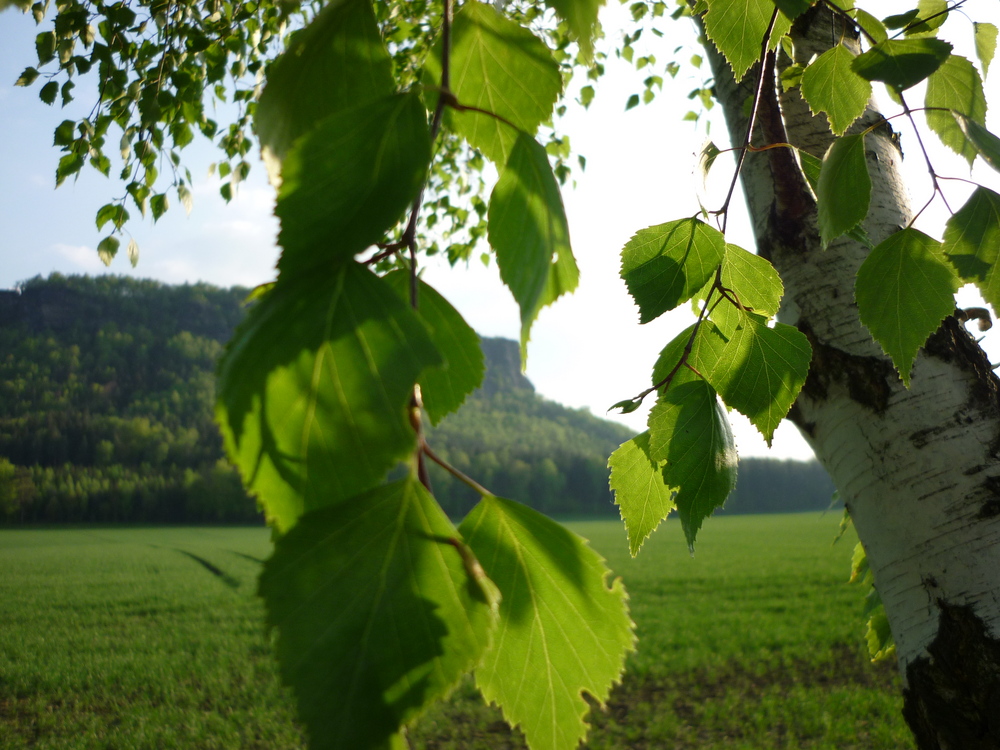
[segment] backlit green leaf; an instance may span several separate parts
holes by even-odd
[[[871,180],[867,168],[863,133],[839,137],[831,146],[824,158],[817,188],[817,206],[819,227],[824,246],[860,224],[867,215],[871,196]]]
[[[976,54],[982,65],[984,75],[988,75],[988,70],[995,54],[997,43],[998,30],[996,25],[991,23],[973,22],[974,30]]]
[[[327,4],[309,25],[293,35],[285,53],[275,60],[268,69],[267,80],[255,113],[255,126],[263,148],[269,171],[280,161],[296,139],[309,131],[330,114],[391,95],[395,89],[390,59],[381,38],[370,0],[338,0]]]
[[[745,309],[769,319],[777,313],[783,292],[783,284],[775,268],[765,259],[733,244],[727,244],[721,272],[721,281],[733,301],[738,301]],[[739,308],[728,298],[711,308],[709,316],[726,335],[730,335],[741,322]],[[700,296],[704,299],[705,291]]]
[[[905,36],[926,35],[933,36],[937,29],[948,19],[948,0],[918,0],[918,13],[915,19],[908,24],[904,30]]]
[[[467,395],[481,385],[485,370],[484,358],[477,334],[450,303],[434,289],[422,281],[418,281],[419,315],[426,325],[435,346],[445,361],[443,365],[426,369],[419,378],[424,408],[433,425],[438,424],[443,417],[459,408]],[[410,274],[401,270],[392,272],[383,277],[407,302],[410,296]]]
[[[1000,274],[997,270],[997,264],[1000,259],[1000,195],[984,187],[979,187],[970,197],[964,206],[949,219],[946,225],[942,250],[954,266],[962,280],[975,283],[983,297],[995,310],[1000,310]]]
[[[969,60],[957,55],[951,55],[940,68],[928,78],[925,102],[925,107],[952,110],[981,125],[985,125],[987,104],[979,72]],[[928,125],[939,137],[944,144],[965,158],[971,166],[977,153],[976,147],[966,136],[951,112],[928,109],[926,113]]]
[[[549,119],[562,88],[562,79],[558,65],[545,43],[515,21],[506,18],[489,3],[467,1],[455,15],[452,31],[451,66],[451,90],[461,105],[479,109],[497,116],[472,112],[447,111],[445,121],[449,128],[459,133],[500,167],[505,164],[519,135],[511,125],[533,136],[541,123]],[[440,43],[428,60],[426,70],[429,86],[440,86]]]
[[[951,53],[952,44],[933,38],[912,38],[900,40],[891,39],[880,43],[856,58],[853,63],[854,70],[862,77],[870,81],[881,81],[898,91],[904,90],[925,79],[941,66]]]
[[[654,461],[650,458],[649,432],[645,431],[620,446],[609,458],[608,465],[610,472],[610,488],[614,491],[615,499],[627,532],[630,554],[635,557],[646,539],[676,506],[673,501],[674,489],[666,484],[662,469],[662,462]]]
[[[430,142],[425,110],[418,96],[413,93],[386,97],[329,116],[317,127],[298,140],[287,154],[283,166],[283,180],[275,209],[282,226],[278,241],[284,249],[278,266],[283,274],[319,268],[328,269],[373,245],[395,224],[420,191],[430,159]]]
[[[775,429],[791,408],[808,375],[812,352],[807,337],[794,327],[778,323],[772,328],[767,326],[764,318],[753,314],[741,313],[742,322],[728,339],[711,371],[704,374],[726,404],[745,415],[761,433],[769,446]]]
[[[844,46],[839,44],[824,53],[807,67],[802,78],[801,94],[815,114],[826,112],[832,131],[840,136],[864,111],[872,92],[871,84],[852,70],[854,55]]]
[[[651,461],[663,462],[663,476],[669,486],[678,489],[674,499],[689,547],[693,549],[696,536],[705,518],[722,505],[735,486],[738,458],[729,423],[724,409],[717,399],[715,390],[704,380],[696,378],[684,382],[672,384],[649,413],[649,448]]]
[[[661,350],[652,372],[652,385],[659,385],[674,373],[672,382],[685,382],[693,377],[699,377],[690,368],[696,371],[704,378],[714,369],[728,339],[713,321],[703,321],[696,329],[694,325],[690,326],[675,337]],[[677,368],[690,342],[690,349],[684,362],[689,366]]]
[[[619,578],[608,587],[609,570],[601,557],[587,546],[584,540],[525,505],[486,495],[459,526],[464,538],[502,594],[499,626],[492,644],[475,673],[476,682],[486,700],[499,704],[508,723],[520,726],[532,750],[575,750],[588,729],[584,719],[589,709],[584,692],[603,705],[613,684],[621,678],[626,654],[634,649],[634,626],[628,614],[627,595]]]
[[[909,386],[911,369],[918,350],[955,307],[954,298],[958,280],[954,270],[944,256],[940,243],[915,229],[907,228],[891,235],[874,249],[858,270],[855,292],[860,318],[896,366],[904,383]]]
[[[220,364],[217,414],[229,457],[240,468],[246,486],[257,494],[270,521],[283,533],[293,526],[303,512],[334,504],[372,487],[415,446],[415,436],[406,414],[413,386],[423,369],[443,363],[423,323],[388,285],[358,263],[345,263],[335,270],[280,280],[254,307],[229,344]]]
[[[531,327],[542,308],[578,286],[579,272],[570,246],[568,226],[558,185],[550,167],[545,149],[532,138],[522,133],[511,150],[509,159],[492,193],[488,213],[488,238],[495,251],[501,278],[510,289],[520,308],[522,363],[526,360],[526,349]]]
[[[1000,139],[978,123],[958,113],[953,113],[955,119],[965,135],[975,148],[984,161],[995,170],[1000,172]]]
[[[598,12],[605,0],[545,0],[545,4],[554,10],[558,16],[566,22],[571,37],[577,41],[585,59],[589,60],[592,55],[594,38],[598,29]]]
[[[113,235],[111,235],[101,240],[97,247],[97,252],[100,260],[105,266],[109,266],[115,256],[120,246],[120,240]]]
[[[640,310],[640,323],[647,323],[689,299],[708,282],[725,255],[725,239],[722,233],[700,220],[691,217],[639,230],[626,245],[622,252],[621,275]]]
[[[855,9],[851,14],[862,28],[871,36],[875,43],[885,42],[888,38],[888,33],[884,24],[879,20],[866,11],[859,9]]]
[[[130,238],[127,248],[127,254],[131,267],[134,268],[137,266],[139,258],[139,247],[137,242],[134,238]]]
[[[297,527],[277,541],[274,553],[264,566],[258,589],[266,604],[268,625],[278,629],[277,648],[282,678],[295,691],[299,713],[309,731],[311,747],[350,750],[381,746],[432,702],[447,695],[462,675],[476,666],[497,624],[498,594],[488,580],[473,576],[459,551],[457,533],[434,500],[418,482],[408,479],[372,490],[338,506],[310,512]]]
[[[704,22],[707,35],[730,64],[737,81],[741,80],[749,69],[760,57],[764,37],[776,8],[773,0],[709,0]],[[791,22],[779,11],[768,45],[769,50],[777,47],[781,37],[789,30]]]
[[[31,85],[39,76],[39,71],[35,68],[30,66],[25,68],[21,74],[16,80],[14,85],[26,87]]]

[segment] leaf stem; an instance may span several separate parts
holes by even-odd
[[[425,440],[421,441],[420,451],[433,461],[444,469],[457,479],[481,495],[489,496],[493,496],[494,494],[450,464],[435,453],[430,447]]]

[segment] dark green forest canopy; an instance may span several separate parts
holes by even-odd
[[[35,278],[0,296],[0,519],[9,523],[87,521],[247,522],[260,520],[254,501],[244,493],[235,471],[224,459],[213,416],[215,362],[244,313],[247,288],[220,289],[204,284],[177,286],[113,276],[70,277],[54,274],[47,279]],[[617,515],[608,487],[607,456],[632,435],[626,426],[541,398],[521,371],[518,344],[504,339],[484,338],[481,342],[487,361],[486,379],[462,409],[431,430],[428,437],[441,455],[494,491],[555,515]],[[834,488],[816,463],[748,459],[741,464],[739,485],[723,512],[770,512],[827,508]],[[447,513],[458,517],[476,501],[472,492],[441,470],[432,474],[436,494]]]

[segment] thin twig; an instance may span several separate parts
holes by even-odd
[[[660,389],[666,390],[682,366],[686,366],[692,350],[694,340],[702,323],[707,317],[709,305],[717,285],[713,285],[709,292],[696,322],[682,352],[680,359],[665,378],[631,399],[632,402],[642,402],[646,396]],[[716,277],[716,284],[719,284],[720,273],[717,268]],[[698,372],[691,367],[693,371]]]
[[[908,106],[903,96],[902,92],[897,92],[905,114],[910,122],[916,136],[919,147],[924,157],[932,181],[934,192],[939,195],[950,213],[954,214],[939,184],[938,178],[920,133],[920,130],[915,122],[912,111]]]
[[[435,141],[440,130],[446,101],[443,93],[449,90],[450,76],[451,0],[443,0],[442,17],[442,95],[438,100],[433,117],[430,135],[431,144]],[[409,220],[400,244],[408,249],[410,260],[410,302],[414,310],[418,308],[418,296],[419,284],[416,240],[417,224],[426,185],[423,185],[414,201]],[[418,447],[415,456],[419,481],[431,492],[431,485],[425,459],[425,444],[422,422],[423,405],[419,385],[415,383],[410,403],[411,424],[416,434]]]
[[[728,218],[728,209],[748,151],[756,121],[757,109],[759,104],[764,82],[768,72],[773,73],[773,66],[774,56],[769,51],[769,42],[779,12],[776,6],[761,44],[761,52],[759,63],[758,79],[755,89],[747,128],[741,151],[733,178],[723,206],[713,214],[722,216],[722,224],[721,231],[725,234]]]

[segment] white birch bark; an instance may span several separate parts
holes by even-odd
[[[982,351],[958,322],[949,318],[917,357],[910,390],[905,389],[891,364],[859,320],[853,292],[855,275],[868,250],[844,236],[823,251],[816,226],[814,201],[788,148],[749,154],[741,177],[761,254],[776,264],[787,290],[780,319],[807,333],[815,350],[809,379],[791,415],[832,477],[851,514],[865,550],[896,641],[900,668],[906,681],[906,716],[922,747],[1000,747],[1000,394],[1000,385]],[[911,217],[906,188],[897,169],[902,155],[885,124],[866,136],[868,164],[873,184],[871,211],[863,226],[875,244],[906,224]],[[779,115],[773,83],[769,82],[753,144],[787,141],[821,158],[832,140],[824,117],[813,117],[795,89],[781,96]],[[753,91],[754,70],[737,86],[713,53],[718,99],[723,105],[734,145],[740,145],[747,126],[742,104]],[[795,55],[801,63],[826,49],[843,31],[826,8],[815,10],[795,25]],[[873,104],[850,132],[858,132],[881,120]],[[964,710],[967,728],[954,727]]]

